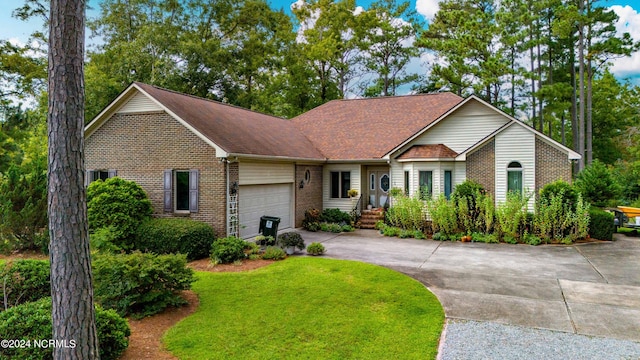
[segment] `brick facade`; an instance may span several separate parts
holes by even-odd
[[[535,158],[536,176],[535,180],[536,188],[536,194],[538,194],[540,189],[549,183],[558,180],[563,180],[570,183],[572,179],[572,164],[568,159],[566,154],[555,147],[550,145],[536,136],[535,145]]]
[[[295,184],[295,227],[301,227],[304,219],[305,211],[311,208],[322,209],[323,207],[322,191],[323,173],[323,167],[320,165],[316,166],[308,165],[296,165]],[[308,181],[306,181],[305,176],[308,169],[310,177]],[[304,188],[300,188],[300,183],[304,183]]]
[[[482,185],[485,190],[491,195],[495,196],[495,139],[491,139],[491,140],[475,151],[466,157],[466,178],[477,182]]]
[[[215,149],[163,111],[153,113],[115,114],[90,136],[85,142],[86,168],[98,170],[107,169],[115,169],[119,177],[137,182],[147,192],[154,209],[154,216],[171,216],[175,214],[163,212],[163,171],[169,169],[182,170],[199,169],[199,211],[195,213],[180,215],[208,223],[213,226],[219,236],[224,236],[226,232],[226,171],[225,164],[216,158]],[[231,164],[230,173],[237,179],[237,164]]]

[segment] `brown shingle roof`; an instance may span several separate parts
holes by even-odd
[[[448,147],[442,144],[436,144],[432,145],[414,145],[397,158],[401,160],[406,159],[438,159],[455,158],[458,154],[454,151]]]
[[[390,151],[433,122],[464,99],[452,93],[431,94],[331,101],[291,120],[328,159],[379,159]]]
[[[322,155],[306,137],[288,120],[283,119],[234,106],[193,96],[187,95],[145,84],[136,82],[135,85],[154,98],[164,106],[214,143],[229,153],[315,159],[325,159]]]

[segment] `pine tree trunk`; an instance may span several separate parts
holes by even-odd
[[[57,342],[53,352],[54,359],[99,359],[98,344],[96,332],[86,207],[86,196],[84,186],[83,132],[84,120],[84,84],[83,73],[85,4],[84,0],[51,0],[50,8],[49,63],[49,95],[48,126],[49,142],[48,179],[51,280],[53,337]]]
[[[585,91],[584,80],[585,70],[584,47],[584,27],[583,20],[580,20],[578,32],[579,34],[579,51],[578,49],[579,63],[579,101],[578,130],[578,145],[579,153],[582,157],[578,162],[578,170],[581,171],[585,168]],[[579,10],[581,15],[583,14],[584,8],[583,0],[579,0]]]

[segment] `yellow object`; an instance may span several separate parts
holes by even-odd
[[[618,206],[619,209],[627,215],[627,217],[631,218],[632,217],[640,217],[640,208],[629,207],[625,206]]]

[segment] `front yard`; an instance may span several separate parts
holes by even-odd
[[[180,359],[271,358],[310,358],[333,359],[356,358],[435,358],[445,313],[437,299],[420,283],[406,276],[385,268],[357,262],[302,257],[295,257],[254,271],[239,273],[219,273],[197,272],[198,279],[193,285],[193,290],[198,294],[200,305],[196,312],[169,330],[163,339],[169,350]]]

